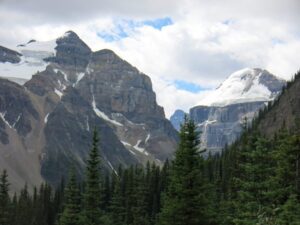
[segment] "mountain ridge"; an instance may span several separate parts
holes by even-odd
[[[150,78],[122,59],[112,51],[105,49],[94,52],[73,32],[67,32],[65,35],[53,41],[41,43],[36,41],[20,47],[21,61],[13,65],[7,61],[0,64],[0,75],[9,76],[25,68],[24,73],[31,72],[32,78],[22,86],[18,85],[11,85],[19,91],[21,96],[29,96],[26,100],[37,113],[36,117],[29,118],[25,112],[21,111],[10,115],[5,113],[0,119],[2,126],[0,140],[7,138],[8,142],[1,142],[0,146],[7,150],[0,154],[0,167],[3,168],[6,164],[1,164],[1,158],[9,157],[13,160],[16,156],[12,152],[12,143],[19,143],[18,152],[23,152],[25,159],[35,166],[32,173],[20,160],[8,169],[12,177],[12,184],[21,189],[26,181],[21,174],[33,174],[33,179],[29,180],[28,185],[35,185],[45,179],[52,184],[58,184],[62,176],[67,176],[69,166],[73,164],[79,175],[83,175],[83,170],[88,153],[94,127],[98,127],[101,139],[101,151],[104,166],[106,171],[117,170],[119,165],[127,166],[138,163],[145,164],[148,160],[162,163],[166,158],[170,158],[175,150],[178,139],[177,133],[165,116],[163,108],[157,104],[155,95]],[[5,112],[7,107],[3,102],[10,102],[13,87],[3,89],[3,100],[0,104],[0,112]],[[21,135],[5,123],[6,119],[10,124],[15,124],[23,131]],[[23,119],[31,129],[21,126]],[[16,124],[15,122],[20,114],[20,119]],[[12,83],[8,79],[4,82]]]
[[[197,106],[192,107],[189,111],[189,116],[196,123],[201,134],[201,148],[208,150],[205,154],[211,153],[214,154],[220,152],[225,146],[234,142],[240,135],[243,129],[243,124],[246,118],[249,124],[267,104],[275,99],[281,92],[282,88],[286,85],[285,81],[268,72],[267,70],[256,68],[252,69],[246,68],[230,75],[218,88],[211,92],[205,97],[200,102]],[[180,121],[173,119],[177,116],[174,113],[171,121],[174,127],[178,129]]]

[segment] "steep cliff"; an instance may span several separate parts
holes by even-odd
[[[15,56],[20,57],[20,61],[10,62],[11,56],[5,59],[5,63],[0,64],[0,76],[11,77],[24,77],[30,79],[22,86],[4,79],[0,81],[0,112],[0,141],[6,153],[0,154],[0,168],[8,168],[14,186],[18,188],[24,185],[25,181],[30,185],[34,185],[43,180],[55,184],[59,182],[62,176],[66,176],[71,165],[75,166],[79,174],[83,174],[94,128],[99,129],[101,141],[101,152],[103,164],[106,170],[116,170],[120,164],[126,166],[138,163],[145,163],[149,160],[159,163],[172,156],[178,139],[176,131],[165,117],[163,108],[157,104],[150,78],[109,50],[101,50],[94,53],[74,32],[70,31],[54,41],[44,42],[32,41],[17,47],[12,53],[16,52]],[[25,154],[33,168],[27,170],[28,162],[17,159],[20,153]],[[11,162],[5,163],[8,152]],[[29,175],[35,178],[31,180],[27,179]]]

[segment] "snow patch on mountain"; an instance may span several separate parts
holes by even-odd
[[[75,86],[78,84],[80,80],[84,77],[85,73],[83,72],[79,73],[77,73],[77,80],[75,84]]]
[[[54,92],[61,98],[62,98],[63,94],[63,93],[55,88]]]
[[[29,80],[27,79],[20,78],[14,77],[1,77],[0,75],[0,78],[6,79],[15,83],[20,84],[18,85],[23,85]],[[0,66],[1,68],[1,63]]]
[[[27,56],[33,56],[36,58],[44,58],[53,56],[56,54],[56,50],[55,49],[57,45],[56,42],[56,38],[55,40],[47,41],[35,41],[29,42],[25,44],[21,44],[17,46],[14,50],[15,50],[21,53],[22,55]]]
[[[145,143],[149,143],[148,142],[151,136],[151,134],[149,133],[146,138],[145,141]]]
[[[23,78],[27,79],[31,79],[32,75],[36,74],[39,71],[44,71],[49,63],[44,60],[46,58],[55,56],[56,52],[55,48],[57,45],[55,40],[46,42],[30,41],[26,44],[22,44],[12,49],[22,54],[20,63],[15,63],[13,64],[8,62],[4,63],[0,63],[0,76],[7,77]]]
[[[45,125],[48,121],[49,113],[45,116],[44,121]]]
[[[19,121],[22,115],[22,113],[20,113],[17,118],[13,125],[14,128],[15,126]]]
[[[97,116],[115,125],[119,126],[123,126],[124,125],[116,121],[111,119],[103,112],[96,107],[96,103],[93,95],[92,100],[93,98],[92,103],[93,110]]]
[[[13,126],[11,125],[10,124],[5,118],[6,112],[2,113],[1,111],[0,113],[0,117],[5,123],[9,128],[13,129]]]
[[[139,146],[142,141],[143,140],[138,140],[135,146],[133,146],[134,148],[135,149],[140,152],[148,156],[149,155],[148,152],[146,152],[145,148],[139,147]]]
[[[21,59],[20,63],[14,64],[8,62],[4,63],[0,63],[0,76],[9,79],[9,77],[31,79],[32,75],[36,74],[38,71],[42,71],[45,70],[48,63],[44,62],[41,62],[37,61],[33,62],[31,58],[30,62],[26,57],[22,56]]]
[[[247,68],[236,72],[230,75],[218,88],[211,92],[206,95],[206,97],[198,103],[198,105],[211,106],[223,106],[240,103],[262,101],[272,101],[277,94],[271,91],[268,86],[260,82],[262,76],[267,76],[279,81],[281,80],[268,72],[268,71],[260,69],[251,69]]]

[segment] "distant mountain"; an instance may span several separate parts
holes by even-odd
[[[171,115],[170,120],[174,128],[178,131],[180,130],[180,126],[184,120],[185,115],[189,115],[187,114],[182,110],[176,110],[172,116]]]
[[[247,68],[236,72],[232,74],[215,90],[207,96],[207,97],[200,101],[198,105],[211,106],[217,106],[222,107],[228,105],[240,103],[251,102],[257,102],[259,101],[264,102],[271,101],[281,92],[282,88],[285,84],[284,80],[278,78],[266,70],[260,69],[258,68],[252,69]]]
[[[79,174],[83,174],[92,136],[93,129],[97,127],[100,131],[102,160],[106,170],[117,170],[119,164],[126,166],[138,163],[145,163],[149,160],[160,163],[173,155],[178,139],[177,132],[165,117],[163,108],[157,105],[150,78],[122,59],[110,50],[102,50],[94,52],[80,39],[76,33],[69,31],[54,41],[40,42],[33,40],[19,46],[12,50],[2,47],[7,57],[2,55],[0,66],[0,76],[9,77],[23,77],[31,79],[22,85],[0,78],[0,169],[7,168],[10,175],[13,186],[17,189],[23,186],[26,181],[28,185],[35,185],[44,180],[54,184],[58,183],[62,176],[67,176],[70,165],[74,165]]]
[[[250,123],[260,110],[265,107],[267,103],[274,100],[280,93],[286,82],[265,70],[256,68],[257,69],[243,69],[232,74],[217,88],[200,101],[199,106],[196,106],[190,109],[189,115],[197,124],[201,133],[201,147],[204,148],[213,153],[218,152],[227,144],[231,143],[239,137],[242,130],[242,125],[246,119]],[[180,123],[180,121],[175,122]]]

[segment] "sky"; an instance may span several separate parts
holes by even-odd
[[[263,68],[284,79],[290,79],[300,68],[299,60],[300,44],[300,0],[294,0],[149,0],[43,0],[0,0],[0,45],[7,46],[14,46],[32,39],[43,41],[55,39],[69,30],[73,30],[94,50],[109,48],[144,73],[151,77],[158,103],[163,106],[168,117],[177,109],[182,109],[186,111],[197,104],[202,98],[215,88],[232,73],[243,68]]]

